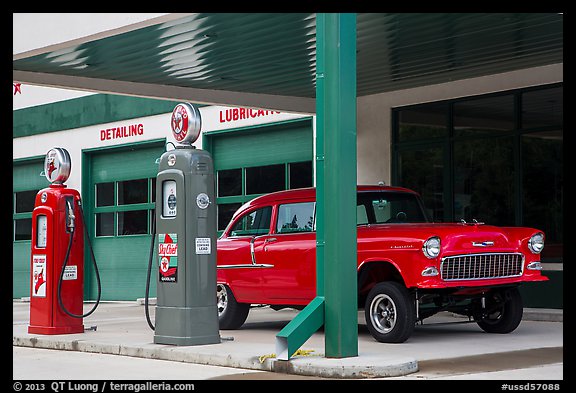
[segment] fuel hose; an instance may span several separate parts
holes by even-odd
[[[149,294],[152,265],[154,251],[154,247],[156,235],[156,228],[155,221],[156,223],[155,211],[153,208],[152,213],[153,220],[152,221],[152,229],[151,227],[152,236],[149,255],[149,261],[147,275],[146,283],[145,302],[145,313],[148,325],[154,332],[155,327],[151,320],[149,312]]]
[[[84,314],[75,314],[66,309],[63,303],[61,295],[61,289],[62,283],[69,257],[73,241],[73,237],[75,233],[75,227],[71,226],[69,241],[58,284],[57,293],[58,301],[61,309],[68,315],[75,318],[84,318],[92,314],[98,306],[101,298],[101,282],[98,268],[89,236],[86,225],[83,225],[85,234],[88,241],[91,257],[95,271],[98,289],[98,294],[96,302],[91,310]],[[78,204],[82,217],[84,223],[84,215],[81,202],[78,199]]]

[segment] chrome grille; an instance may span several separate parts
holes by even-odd
[[[446,281],[455,280],[468,280],[513,277],[522,275],[523,269],[523,255],[519,253],[485,253],[483,254],[474,254],[443,257],[441,265],[441,278]]]

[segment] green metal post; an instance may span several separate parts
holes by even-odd
[[[316,247],[316,275],[317,293],[315,298],[287,325],[276,335],[276,352],[279,360],[286,360],[324,324],[325,328],[325,353],[327,357],[349,357],[358,355],[356,244],[356,28],[356,14],[318,14],[316,21],[316,67]]]
[[[326,357],[349,357],[358,355],[357,278],[356,187],[357,180],[356,125],[356,14],[325,14],[324,38],[325,48],[318,56],[324,56],[325,68],[323,93],[324,133],[324,187],[322,199],[317,199],[317,204],[323,204],[324,218],[324,245],[325,351]]]
[[[325,44],[324,40],[325,18],[325,14],[317,14],[316,21],[316,133],[315,137],[316,141],[316,150],[315,154],[316,164],[315,172],[316,194],[315,222],[316,224],[316,296],[324,296],[324,229],[325,227],[324,220],[325,215],[324,208],[324,132],[325,118],[324,105],[325,101],[324,96],[324,77],[325,69],[324,52]]]

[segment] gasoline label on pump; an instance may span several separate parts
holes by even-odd
[[[158,234],[159,280],[161,282],[177,282],[178,258],[178,251],[177,234],[174,233],[170,234]]]

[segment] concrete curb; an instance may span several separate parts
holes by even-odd
[[[322,341],[314,338],[308,343],[311,353],[293,356],[288,362],[275,358],[274,333],[279,326],[272,325],[261,328],[258,324],[272,321],[279,317],[287,320],[293,315],[276,314],[270,315],[270,310],[263,310],[259,313],[254,312],[252,326],[237,332],[239,337],[222,337],[222,343],[191,346],[177,346],[154,344],[151,340],[151,333],[142,319],[143,310],[139,305],[118,303],[103,303],[100,318],[88,318],[86,326],[98,325],[98,329],[80,334],[58,335],[31,334],[27,332],[28,316],[28,305],[14,302],[13,346],[114,355],[189,363],[337,379],[362,379],[400,377],[420,371],[420,365],[416,359],[427,362],[439,358],[443,359],[482,354],[486,352],[485,345],[493,352],[530,349],[534,347],[532,333],[540,337],[539,346],[544,342],[556,346],[563,344],[557,340],[550,341],[548,335],[548,322],[557,322],[549,327],[558,331],[557,323],[563,321],[563,310],[524,308],[524,320],[546,321],[542,323],[530,323],[525,327],[526,339],[521,335],[510,336],[510,346],[491,346],[494,339],[502,344],[501,337],[476,336],[484,345],[478,349],[471,341],[470,334],[480,334],[479,329],[465,328],[454,330],[454,334],[446,332],[433,333],[436,328],[432,322],[428,329],[422,328],[419,333],[420,338],[401,346],[374,345],[372,338],[359,339],[359,356],[344,358],[325,358]],[[437,317],[438,325],[449,325],[445,321],[460,322],[464,317],[447,314]],[[438,338],[443,344],[441,350],[432,345]],[[459,343],[453,349],[450,343]]]
[[[380,354],[361,353],[358,357],[331,359],[318,354],[306,356],[296,356],[287,361],[280,360],[273,358],[268,358],[261,362],[257,356],[246,354],[250,348],[239,355],[237,347],[234,354],[230,353],[220,346],[220,354],[215,354],[209,344],[204,351],[198,346],[192,351],[184,347],[161,346],[149,343],[143,343],[127,345],[106,343],[90,342],[84,340],[66,339],[58,339],[54,337],[34,336],[29,337],[21,336],[13,336],[13,345],[17,346],[46,349],[117,355],[162,360],[265,371],[329,378],[358,379],[367,378],[376,378],[407,375],[418,371],[418,365],[416,359],[412,358],[384,357]],[[225,345],[225,341],[217,345]]]

